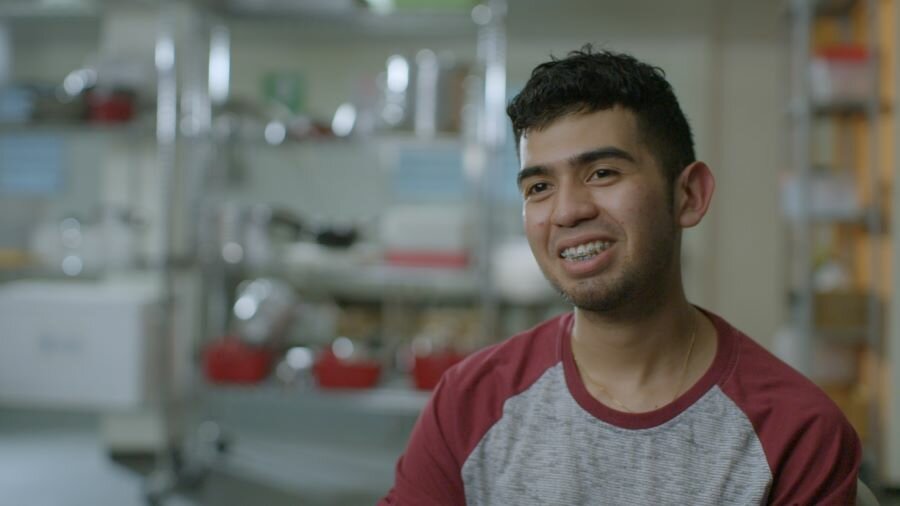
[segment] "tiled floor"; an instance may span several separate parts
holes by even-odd
[[[110,458],[100,440],[98,416],[66,414],[25,413],[0,410],[0,505],[33,506],[148,506],[145,477],[153,467],[149,460],[127,461]],[[244,506],[249,504],[271,506],[359,506],[374,504],[371,489],[388,490],[380,473],[373,473],[372,483],[356,478],[355,488],[337,480],[339,475],[330,476],[322,474],[328,455],[301,459],[283,449],[292,446],[284,441],[275,448],[263,451],[268,467],[284,470],[281,474],[293,477],[291,481],[305,485],[302,496],[295,490],[281,486],[272,480],[274,473],[268,473],[265,479],[257,479],[244,468],[233,472],[224,468],[202,474],[203,479],[176,496],[167,496],[158,506]],[[260,454],[237,451],[250,443],[230,450],[229,458],[259,460]],[[392,475],[392,467],[381,465],[382,458],[374,454],[369,464]],[[278,461],[277,456],[285,457],[283,462]]]
[[[7,432],[0,434],[0,484],[4,504],[38,506],[145,506],[142,483],[139,475],[113,463],[100,449],[96,435],[86,431],[67,430],[61,432],[44,430],[32,432]],[[166,502],[166,506],[193,506],[190,502],[177,497]]]

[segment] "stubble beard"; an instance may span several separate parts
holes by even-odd
[[[568,303],[581,310],[604,314],[642,312],[651,311],[660,304],[665,296],[665,285],[671,275],[670,271],[675,258],[674,251],[676,242],[674,229],[659,230],[658,238],[643,259],[630,259],[618,274],[612,273],[584,280],[579,280],[567,287],[562,286],[558,279],[546,276],[554,287]]]

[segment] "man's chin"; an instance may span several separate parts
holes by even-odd
[[[629,299],[624,290],[611,290],[607,287],[589,286],[592,284],[585,284],[586,286],[567,287],[563,289],[557,285],[557,290],[568,303],[582,310],[601,313],[617,311],[623,307]]]
[[[597,313],[611,313],[620,311],[625,306],[624,301],[617,299],[604,298],[602,299],[594,297],[590,298],[580,298],[576,299],[564,294],[567,301],[579,310]]]

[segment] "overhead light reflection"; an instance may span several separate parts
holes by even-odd
[[[69,255],[64,258],[61,265],[63,271],[65,275],[72,276],[77,276],[82,272],[83,268],[83,263],[82,259],[78,256],[74,255]]]
[[[396,93],[404,93],[407,89],[409,82],[409,64],[406,58],[400,55],[393,55],[387,59],[387,86],[389,91]]]
[[[353,104],[345,103],[339,106],[335,113],[332,123],[332,130],[334,134],[340,137],[346,137],[351,133],[355,125],[357,116],[356,109]]]
[[[354,343],[347,337],[342,337],[336,338],[332,345],[332,351],[337,358],[344,359],[349,359],[353,355],[354,349]]]
[[[225,103],[228,97],[230,84],[230,33],[227,27],[223,25],[217,25],[211,31],[208,73],[208,88],[210,99],[214,104],[221,104]]]
[[[271,121],[265,128],[264,135],[266,142],[272,145],[279,145],[286,139],[286,129],[284,124],[278,121]]]
[[[258,309],[258,303],[252,297],[246,296],[242,296],[235,302],[233,310],[235,315],[242,320],[248,320],[255,315]]]
[[[293,369],[305,369],[312,366],[314,358],[312,351],[306,347],[293,347],[288,350],[286,354],[286,361]]]
[[[389,14],[394,11],[395,7],[393,0],[366,0],[366,4],[367,4],[370,10],[378,14],[384,15]]]
[[[222,252],[221,250],[223,260],[230,264],[237,264],[242,261],[244,254],[242,246],[240,244],[233,242],[229,242],[222,246]]]
[[[473,8],[471,12],[471,16],[473,20],[476,24],[483,26],[489,24],[493,16],[492,10],[488,6],[483,4],[479,4]]]

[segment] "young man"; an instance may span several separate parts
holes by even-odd
[[[381,504],[418,505],[582,505],[591,504],[794,505],[853,504],[861,455],[859,439],[837,407],[814,385],[716,315],[689,304],[683,290],[680,265],[681,230],[698,224],[709,208],[715,185],[709,166],[695,159],[690,128],[662,71],[626,55],[593,51],[588,47],[537,67],[523,90],[508,107],[520,155],[519,185],[524,199],[524,228],[534,255],[548,280],[573,304],[575,310],[475,354],[446,373],[421,416],[397,466],[395,486]]]

